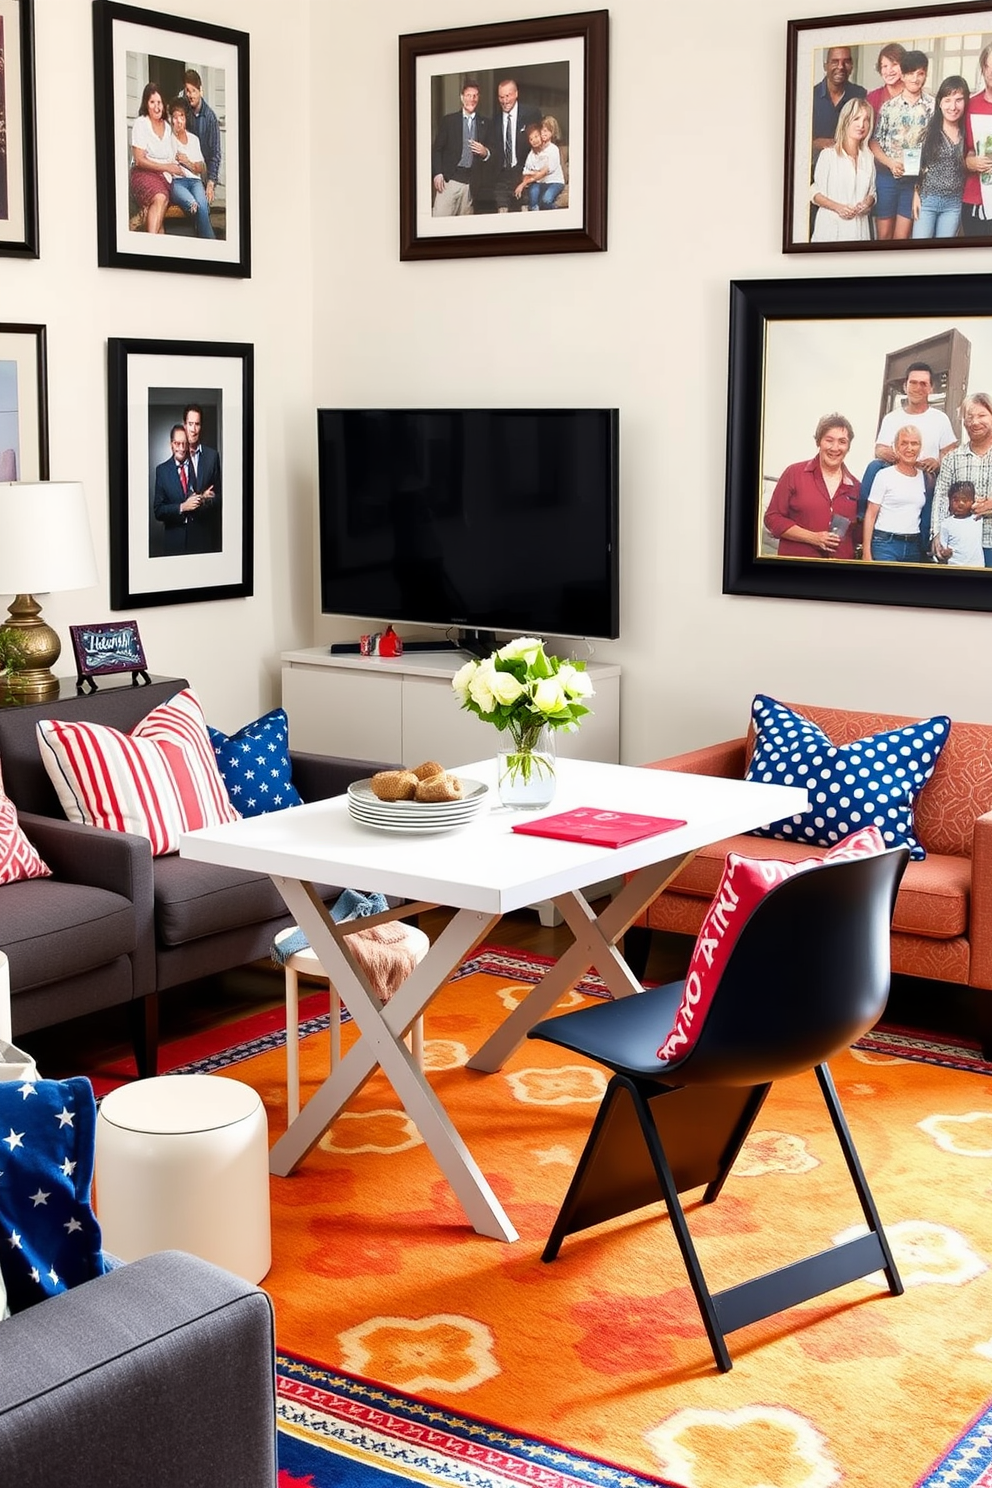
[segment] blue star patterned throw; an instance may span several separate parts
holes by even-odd
[[[753,835],[829,848],[856,830],[873,824],[879,829],[887,847],[907,846],[913,859],[925,859],[926,851],[915,835],[913,809],[915,798],[933,773],[952,724],[949,717],[940,715],[836,747],[816,724],[776,700],[760,694],[753,700],[752,713],[756,746],[745,777],[751,781],[802,786],[807,790],[811,804],[808,811],[754,830]]]
[[[219,769],[234,807],[246,818],[302,804],[302,799],[292,783],[288,744],[288,718],[284,709],[279,708],[248,724],[231,737],[208,725],[208,731]]]
[[[106,1272],[100,1228],[89,1201],[94,1169],[96,1107],[92,1087],[87,1079],[78,1077],[64,1081],[0,1082],[0,1266],[12,1314]]]

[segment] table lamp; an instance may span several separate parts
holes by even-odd
[[[59,683],[51,669],[61,653],[59,635],[41,618],[41,608],[33,595],[92,587],[99,581],[83,486],[78,482],[0,482],[0,593],[15,595],[2,631],[15,632],[21,643],[22,657],[12,663],[12,680],[8,678],[7,692],[19,701],[42,701],[58,695]]]

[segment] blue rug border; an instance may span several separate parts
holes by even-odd
[[[499,1424],[470,1412],[454,1413],[449,1408],[340,1369],[334,1369],[307,1357],[277,1347],[276,1356],[277,1372],[287,1377],[310,1376],[318,1387],[352,1396],[370,1407],[383,1406],[399,1418],[415,1424],[427,1420],[457,1440],[469,1443],[485,1440],[495,1447],[546,1469],[592,1485],[611,1485],[615,1488],[636,1488],[642,1484],[654,1488],[680,1488],[670,1480],[615,1464],[548,1439],[534,1436]]]

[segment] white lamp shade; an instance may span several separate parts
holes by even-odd
[[[0,594],[35,594],[87,588],[97,585],[98,574],[83,486],[78,482],[0,482]]]

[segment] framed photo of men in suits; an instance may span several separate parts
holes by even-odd
[[[400,36],[400,258],[413,259],[606,250],[608,11],[601,11]]]
[[[247,344],[160,342],[111,338],[108,343],[111,571],[111,609],[120,609],[244,597],[253,593],[253,347]]]

